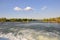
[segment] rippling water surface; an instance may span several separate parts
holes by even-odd
[[[60,40],[60,24],[56,23],[44,23],[32,22],[28,23],[14,22],[3,22],[5,23],[0,23],[0,40]]]

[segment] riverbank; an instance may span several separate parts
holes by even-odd
[[[26,19],[17,18],[19,19],[15,18],[8,19],[6,18],[0,18],[0,22],[22,22],[27,23],[33,21],[35,22],[36,21],[43,23],[60,23],[60,17],[55,17],[57,18],[50,18],[38,19],[40,20],[36,19],[30,19],[24,18]]]

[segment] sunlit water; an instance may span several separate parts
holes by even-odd
[[[37,23],[30,22],[32,23],[27,23],[13,22],[3,22],[5,23],[0,23],[0,40],[60,40],[60,24],[56,23],[41,23],[35,22]]]

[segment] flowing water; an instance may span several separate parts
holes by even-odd
[[[14,22],[3,22],[5,23],[0,23],[0,40],[60,40],[60,24],[56,23],[46,23],[32,22],[28,23]]]

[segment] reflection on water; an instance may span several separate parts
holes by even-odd
[[[15,22],[6,22],[4,23],[0,23],[0,40],[60,40],[60,24],[56,23],[31,23],[33,22],[29,23],[25,23]]]

